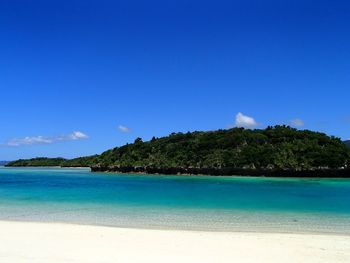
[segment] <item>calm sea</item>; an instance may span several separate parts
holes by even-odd
[[[234,231],[316,232],[323,232],[350,234],[350,179],[290,179],[234,177],[184,176],[137,175],[124,175],[93,173],[86,169],[9,168],[1,167],[0,172],[0,220],[13,220],[78,223],[125,227],[182,229],[203,230]]]

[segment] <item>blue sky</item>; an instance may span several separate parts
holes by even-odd
[[[301,129],[317,130],[346,139],[350,137],[350,112],[349,108],[350,82],[350,3],[346,1],[233,1],[180,1],[136,1],[79,1],[75,0],[27,1],[5,0],[0,2],[0,89],[1,99],[0,160],[44,156],[72,157],[97,153],[134,140],[137,136],[146,139],[179,131],[210,130],[231,127],[236,125],[262,128],[268,125],[291,124]]]

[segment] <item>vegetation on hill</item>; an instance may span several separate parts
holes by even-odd
[[[11,166],[36,166],[40,165],[49,166],[48,164],[64,166],[88,166],[111,167],[135,167],[174,168],[223,169],[229,167],[244,169],[255,169],[306,170],[330,168],[335,169],[346,167],[350,164],[350,149],[338,138],[327,136],[326,134],[307,130],[302,131],[285,126],[274,126],[262,130],[258,129],[254,130],[239,128],[234,128],[226,130],[203,132],[173,133],[167,137],[155,138],[144,143],[141,138],[137,138],[134,143],[115,148],[98,155],[67,160],[59,158],[51,160],[46,158],[27,160],[21,160],[7,164]]]
[[[254,130],[238,128],[208,132],[174,133],[169,136],[155,139],[144,143],[139,137],[133,144],[128,144],[102,153],[99,157],[99,163],[103,165],[128,166],[169,167],[219,168],[228,167],[259,169],[295,169],[336,168],[347,166],[349,162],[349,150],[338,138],[330,137],[325,134],[306,130],[302,131],[285,126],[267,127],[263,130]]]
[[[25,159],[20,159],[16,161],[10,162],[5,166],[9,166],[23,167],[27,166],[49,166],[47,167],[54,166],[60,166],[63,161],[65,161],[65,159],[63,158],[53,158],[37,157],[39,158]]]
[[[59,158],[50,158],[40,157],[29,159],[22,159],[15,161],[7,163],[6,166],[20,167],[24,167],[28,166],[32,167],[39,166],[51,167],[55,166],[68,167],[88,167],[96,164],[98,160],[94,159],[98,156],[96,154],[95,156],[81,157],[73,159],[67,160],[69,159]]]
[[[350,149],[350,140],[346,140],[348,141],[344,141],[345,145],[347,145]]]
[[[76,158],[68,160],[63,161],[61,164],[62,167],[89,167],[95,165],[99,162],[98,155],[92,155],[94,156],[89,156]]]

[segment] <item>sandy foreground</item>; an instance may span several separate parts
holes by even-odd
[[[204,232],[168,230],[152,230],[134,229],[47,223],[9,222],[0,221],[0,263],[58,263],[69,262],[84,263],[153,262],[196,262],[200,263],[213,262],[217,263],[226,262],[270,262],[298,262],[319,263],[350,262],[350,236],[299,234],[253,233]]]

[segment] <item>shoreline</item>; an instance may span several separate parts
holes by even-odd
[[[250,169],[229,167],[221,168],[183,168],[179,167],[161,168],[148,167],[136,166],[138,167],[130,166],[123,167],[113,166],[90,166],[91,172],[123,173],[130,174],[141,174],[168,175],[191,176],[201,175],[212,176],[230,176],[253,177],[276,177],[283,178],[287,177],[296,178],[350,178],[350,168],[344,168],[332,169],[328,168],[322,169],[298,170],[288,169]]]
[[[108,167],[94,166],[90,167],[88,166],[84,167],[68,166],[1,166],[5,168],[43,168],[78,169],[89,169],[93,173],[118,174],[135,175],[162,175],[169,176],[167,175],[178,176],[200,176],[223,177],[256,177],[279,178],[305,178],[346,179],[350,179],[350,168],[342,169],[325,169],[303,170],[293,170],[271,169],[253,169],[231,168],[214,169],[210,168],[160,168],[138,167]]]
[[[298,230],[289,228],[270,228],[266,227],[258,228],[244,226],[235,228],[228,229],[212,228],[190,227],[186,228],[170,226],[150,225],[124,225],[96,224],[89,222],[84,223],[84,222],[56,221],[46,221],[22,219],[4,218],[6,219],[0,219],[0,224],[4,222],[23,223],[36,224],[63,225],[95,227],[99,227],[113,229],[122,229],[160,231],[190,232],[205,233],[228,233],[236,234],[234,233],[251,234],[264,234],[289,235],[287,234],[296,235],[301,235],[324,236],[337,236],[350,237],[350,232],[330,231],[303,229]]]
[[[24,262],[47,263],[76,262],[80,263],[93,262],[105,263],[120,262],[201,262],[205,263],[220,262],[243,262],[247,263],[258,262],[308,262],[312,263],[347,262],[350,257],[350,236],[327,234],[266,233],[252,232],[220,232],[144,229],[122,228],[61,223],[40,223],[32,222],[0,221],[0,261],[10,263]]]

